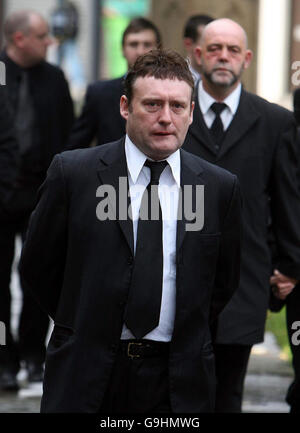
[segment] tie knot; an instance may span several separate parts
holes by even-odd
[[[217,115],[220,115],[221,113],[227,106],[225,103],[218,103],[216,102],[212,104],[210,108],[211,108],[213,112]]]
[[[144,165],[150,168],[151,172],[151,179],[150,183],[153,184],[159,184],[159,179],[162,172],[168,163],[165,161],[156,162],[154,161],[146,160],[145,164]]]

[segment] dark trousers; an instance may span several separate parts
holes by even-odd
[[[6,346],[0,346],[0,369],[7,368],[16,373],[19,369],[21,360],[33,361],[39,363],[43,363],[45,358],[45,339],[47,334],[49,323],[48,317],[39,307],[36,302],[29,293],[22,291],[23,296],[21,313],[19,319],[18,331],[16,341],[13,337],[11,329],[11,298],[10,285],[13,261],[15,250],[15,239],[17,234],[21,235],[23,242],[27,227],[29,214],[18,219],[9,221],[5,220],[0,221],[0,321],[5,322],[6,332]]]
[[[300,283],[294,289],[290,295],[286,299],[286,312],[287,326],[290,345],[291,350],[293,358],[292,361],[294,373],[294,379],[289,388],[287,393],[286,400],[290,407],[290,413],[300,413],[300,342],[299,327],[292,329],[292,323],[300,321]]]
[[[248,362],[252,346],[216,344],[214,347],[215,355],[216,371],[217,383],[215,412],[224,412],[237,413],[241,412],[243,392],[244,382],[246,374]]]
[[[106,393],[101,407],[99,413],[148,413],[152,412],[159,413],[170,413],[171,409],[169,399],[169,393],[168,356],[157,356],[143,359],[139,358],[130,359],[125,352],[119,350],[116,359]]]

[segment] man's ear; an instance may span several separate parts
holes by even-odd
[[[194,49],[194,57],[196,61],[199,66],[201,65],[201,58],[202,50],[200,46],[196,46]]]
[[[14,45],[21,48],[23,47],[24,38],[24,34],[20,31],[16,31],[13,35],[12,37],[13,39]]]
[[[244,69],[246,69],[250,66],[253,56],[253,52],[251,50],[247,49],[246,52],[245,56]]]
[[[127,97],[124,95],[122,95],[120,101],[120,113],[122,117],[126,120],[128,119],[129,108],[128,101]]]
[[[191,104],[190,117],[189,126],[193,121],[193,116],[195,104],[194,100]]]

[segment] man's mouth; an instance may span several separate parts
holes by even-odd
[[[160,131],[153,133],[153,135],[160,136],[166,136],[173,135],[173,133],[164,131]]]
[[[223,72],[228,73],[232,73],[229,69],[223,68],[218,68],[214,69],[214,72],[218,72],[225,73]]]

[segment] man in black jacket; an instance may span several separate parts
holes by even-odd
[[[124,92],[123,88],[123,84],[124,76],[110,80],[95,82],[88,87],[84,104],[81,115],[75,122],[67,145],[67,149],[85,148],[89,146],[96,137],[96,144],[99,145],[119,139],[125,134],[125,121],[120,114],[120,99]],[[144,18],[135,18],[129,24],[123,33],[122,44],[123,54],[127,62],[128,68],[132,66],[138,56],[144,54],[150,50],[161,46],[161,36],[156,26],[150,21]]]
[[[46,21],[36,12],[22,11],[14,13],[6,19],[4,30],[6,46],[0,57],[6,68],[6,84],[4,90],[8,99],[10,112],[14,119],[14,128],[18,146],[17,157],[17,170],[12,178],[5,210],[0,212],[1,227],[0,231],[1,295],[0,319],[5,318],[7,333],[7,346],[1,347],[0,358],[0,389],[18,389],[16,375],[19,369],[21,360],[25,362],[29,381],[41,381],[45,350],[45,339],[49,323],[47,315],[41,311],[28,293],[23,292],[23,301],[18,332],[18,342],[14,342],[11,332],[9,317],[11,308],[10,283],[12,265],[14,254],[15,234],[21,234],[24,239],[29,216],[35,204],[37,190],[43,181],[48,167],[54,155],[61,151],[69,133],[73,119],[73,105],[68,86],[61,70],[45,61],[48,46],[51,42]]]
[[[296,178],[298,160],[295,138],[296,129],[292,113],[276,104],[272,104],[261,98],[244,90],[241,84],[242,71],[250,65],[252,53],[247,47],[247,37],[245,32],[236,22],[226,19],[220,19],[208,24],[204,30],[200,46],[195,49],[203,71],[202,79],[197,88],[193,123],[189,129],[184,148],[189,151],[236,174],[240,182],[243,199],[243,242],[240,287],[219,317],[215,338],[216,369],[218,382],[216,410],[220,412],[241,412],[243,384],[252,345],[263,341],[265,323],[269,294],[269,280],[272,267],[270,250],[268,243],[268,224],[270,214],[279,254],[276,277],[273,282],[280,285],[281,279],[288,280],[292,288],[300,278],[300,199]]]
[[[40,200],[31,217],[26,241],[23,249],[20,268],[24,281],[54,321],[55,325],[47,350],[43,397],[41,407],[42,412],[99,412],[106,413],[211,412],[214,407],[215,385],[214,359],[209,325],[213,323],[238,286],[240,263],[240,194],[236,176],[180,149],[192,118],[194,104],[192,98],[194,82],[185,60],[177,53],[158,50],[140,56],[126,77],[124,94],[119,108],[126,121],[127,136],[117,141],[88,149],[64,152],[54,158],[40,192]],[[48,276],[46,284],[39,285]]]

